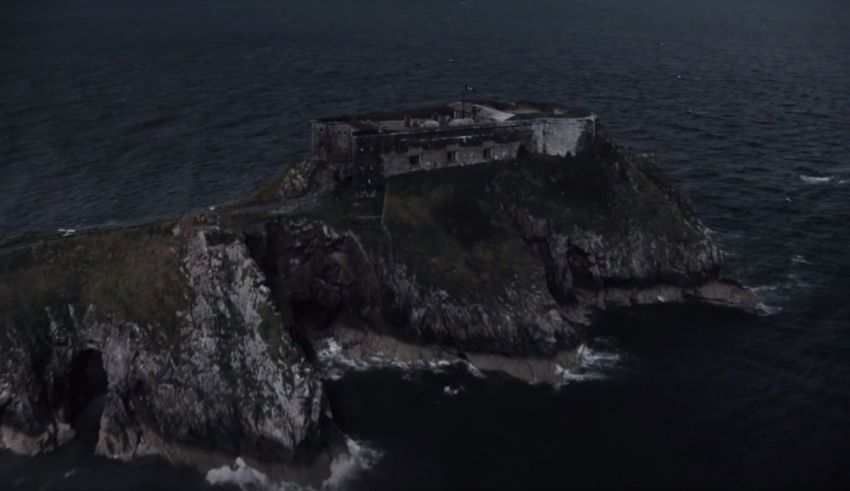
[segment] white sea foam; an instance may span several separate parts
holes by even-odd
[[[791,256],[790,261],[795,264],[804,264],[808,265],[812,264],[803,256],[804,255],[799,254]]]
[[[803,280],[799,274],[794,272],[790,272],[785,275],[785,280],[770,284],[753,287],[753,290],[760,295],[783,294],[795,290],[805,289],[811,287],[811,284]],[[793,256],[791,259],[792,262],[800,264],[811,264],[802,256]]]
[[[605,349],[595,349],[591,347],[586,343],[582,343],[576,351],[578,367],[566,367],[556,363],[555,370],[559,380],[555,387],[567,385],[574,382],[578,382],[603,379],[607,377],[607,372],[620,365],[621,357],[618,352]]]
[[[223,466],[219,468],[209,470],[206,475],[206,481],[213,485],[222,485],[227,484],[234,485],[243,490],[264,489],[272,489],[270,480],[264,473],[247,465],[241,457],[238,457],[232,466]]]
[[[770,284],[753,287],[752,290],[764,301],[757,305],[757,310],[760,315],[774,315],[783,311],[781,304],[789,299],[793,293],[810,288],[812,285],[802,279],[800,275],[792,272],[785,275],[785,280]],[[798,264],[811,264],[801,255],[791,257],[792,262]]]
[[[590,371],[586,371],[580,368],[578,369],[572,369],[556,364],[555,368],[555,372],[559,379],[555,385],[558,387],[566,385],[575,382],[579,382],[593,380],[597,380],[605,378],[605,374]]]
[[[590,368],[605,369],[614,367],[619,363],[620,359],[619,353],[612,351],[594,350],[585,343],[579,346],[577,353],[579,360],[582,367]]]
[[[768,285],[763,285],[752,287],[752,291],[756,293],[759,297],[763,297],[779,290],[783,286],[780,284],[772,284]]]
[[[477,367],[473,364],[467,361],[461,361],[463,365],[471,375],[477,378],[481,379],[486,378],[486,375]]]
[[[237,458],[232,466],[224,466],[208,471],[206,475],[207,482],[213,485],[222,485],[235,486],[244,491],[319,491],[311,486],[305,486],[289,481],[273,481],[264,473],[247,465],[242,458]],[[381,452],[351,438],[346,438],[347,452],[342,453],[334,458],[330,465],[330,476],[321,484],[320,491],[335,491],[344,489],[347,484],[361,472],[370,468],[379,461],[382,456]]]
[[[341,369],[364,370],[368,368],[367,364],[357,361],[346,356],[342,347],[334,338],[326,338],[320,343],[317,352],[317,357],[323,367],[326,374],[335,379],[341,376]]]
[[[768,285],[757,286],[752,288],[753,292],[756,293],[759,298],[770,300],[772,304],[774,301],[779,302],[783,301],[784,297],[779,292],[785,286],[782,284],[774,284]],[[756,311],[758,315],[769,316],[782,312],[782,307],[777,305],[769,304],[763,301],[756,304]]]
[[[460,359],[450,360],[443,359],[427,360],[400,361],[380,352],[370,356],[366,361],[353,359],[347,355],[340,344],[334,338],[327,338],[318,343],[317,356],[322,368],[323,376],[332,380],[339,380],[346,371],[364,371],[379,368],[394,368],[405,371],[425,370],[434,373],[443,373],[448,367],[459,367],[466,368],[469,373],[476,377],[483,378],[484,374],[468,361]]]
[[[347,438],[346,442],[348,449],[347,453],[336,457],[331,464],[331,475],[322,485],[322,489],[329,491],[343,489],[346,484],[364,470],[368,470],[383,457],[381,452],[353,439]]]
[[[798,175],[800,180],[807,184],[823,184],[831,182],[835,179],[834,176],[818,176]]]
[[[812,286],[811,284],[803,280],[799,274],[795,273],[788,273],[786,276],[787,280],[788,280],[786,284],[788,289],[806,289]]]
[[[768,305],[764,303],[758,303],[756,307],[757,313],[759,315],[765,316],[769,316],[777,314],[782,312],[782,307]]]
[[[327,338],[317,343],[317,356],[324,378],[338,380],[344,376],[345,372],[354,371],[364,371],[383,368],[394,368],[403,371],[405,379],[412,380],[417,372],[441,373],[450,367],[463,368],[471,375],[477,378],[487,378],[486,374],[470,361],[461,359],[447,360],[443,359],[431,360],[400,361],[377,352],[366,360],[352,359],[335,339]],[[611,369],[618,366],[622,356],[610,345],[611,339],[596,338],[587,344],[580,345],[576,352],[577,365],[573,366],[555,365],[555,387],[574,382],[604,379]],[[462,391],[463,387],[445,386],[443,392],[447,395],[453,396]]]
[[[455,396],[457,395],[465,389],[462,385],[455,386],[447,385],[443,387],[443,393],[446,395],[451,396]]]

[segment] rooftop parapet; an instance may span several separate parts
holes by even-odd
[[[389,133],[414,132],[425,129],[479,125],[491,125],[508,124],[512,122],[554,118],[576,119],[593,117],[593,112],[581,109],[569,108],[556,104],[548,103],[522,102],[506,103],[484,100],[457,101],[441,106],[428,107],[413,109],[339,116],[317,119],[313,123],[324,124],[341,123],[350,125],[354,131]]]

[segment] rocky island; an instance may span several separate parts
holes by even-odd
[[[643,305],[694,303],[754,312],[758,303],[748,288],[722,276],[722,255],[706,234],[689,201],[649,155],[635,153],[612,142],[594,114],[546,104],[480,101],[402,112],[334,118],[313,122],[313,153],[256,194],[238,202],[140,226],[14,237],[0,242],[0,431],[2,446],[25,455],[49,451],[75,438],[73,423],[82,407],[97,394],[104,398],[96,453],[121,460],[152,454],[209,468],[242,456],[256,463],[313,461],[335,443],[333,417],[322,381],[324,364],[334,357],[361,364],[383,359],[425,365],[436,360],[463,363],[480,370],[498,370],[534,382],[547,382],[575,361],[575,351],[592,332],[601,313]]]

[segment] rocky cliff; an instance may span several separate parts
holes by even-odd
[[[294,459],[300,450],[321,440],[322,385],[272,304],[263,277],[240,238],[213,225],[196,226],[194,216],[177,223],[105,232],[16,249],[3,254],[0,293],[2,320],[0,383],[0,410],[3,444],[16,452],[32,454],[53,449],[75,436],[70,424],[88,396],[105,394],[97,452],[122,460],[157,452],[179,461],[193,452],[260,455],[266,458]],[[93,383],[99,370],[103,372],[102,386]]]
[[[434,356],[451,356],[485,369],[500,369],[535,381],[551,377],[592,330],[599,313],[637,305],[692,302],[754,311],[757,299],[739,284],[721,277],[721,253],[708,239],[690,204],[651,159],[613,145],[601,130],[576,158],[529,156],[518,160],[400,176],[388,180],[382,199],[369,203],[349,201],[346,183],[336,183],[324,162],[299,163],[253,198],[218,210],[144,227],[95,231],[68,238],[51,237],[7,242],[0,253],[0,420],[3,446],[28,455],[54,449],[74,436],[72,422],[84,403],[99,393],[105,395],[97,452],[121,460],[154,453],[182,461],[189,455],[244,455],[267,461],[302,459],[325,442],[332,426],[321,383],[321,351],[331,343],[358,361],[384,357],[423,362]]]
[[[379,219],[368,221],[368,211],[330,205],[296,217],[282,216],[245,229],[249,247],[281,300],[323,313],[324,319],[308,329],[357,328],[408,343],[446,348],[466,359],[484,354],[551,358],[580,344],[601,312],[640,305],[689,302],[755,311],[756,298],[738,283],[721,277],[722,254],[707,236],[688,199],[672,184],[652,157],[635,154],[610,142],[602,131],[597,140],[577,157],[530,156],[520,160],[398,176],[388,180]],[[292,194],[290,183],[310,181],[303,175],[297,180],[290,175],[282,181],[278,195]],[[291,174],[319,172],[313,163],[291,169]],[[390,349],[384,340],[377,350]]]

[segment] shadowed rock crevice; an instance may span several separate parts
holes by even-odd
[[[102,353],[94,349],[86,349],[79,353],[71,363],[67,384],[69,394],[68,399],[68,416],[70,421],[74,423],[74,427],[78,430],[76,422],[83,411],[94,399],[104,396],[107,390],[107,375],[104,369]]]
[[[68,391],[68,419],[76,434],[75,439],[75,445],[94,451],[99,438],[99,432],[108,386],[107,374],[104,368],[102,352],[95,349],[85,349],[75,356],[70,366],[70,371],[65,385]]]
[[[369,260],[354,236],[349,233],[341,232],[320,222],[305,219],[273,220],[245,232],[245,241],[253,259],[262,271],[276,309],[289,323],[292,338],[312,360],[315,353],[310,340],[311,333],[329,326],[342,315],[368,319],[377,303],[378,282]]]

